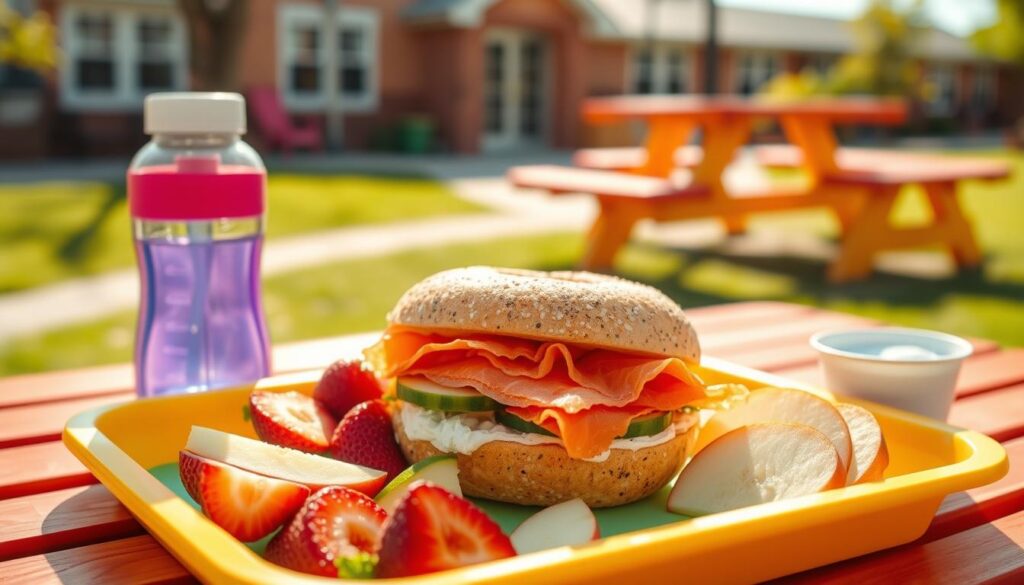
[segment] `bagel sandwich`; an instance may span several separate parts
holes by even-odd
[[[592,507],[616,506],[641,499],[659,490],[678,473],[695,442],[699,416],[686,406],[705,398],[705,385],[693,371],[700,361],[700,348],[696,333],[680,307],[657,289],[616,277],[580,272],[544,272],[472,266],[438,273],[409,288],[388,316],[388,327],[380,340],[365,352],[367,360],[390,381],[391,414],[398,443],[410,463],[445,452],[456,455],[464,494],[524,505],[549,505],[579,497]]]

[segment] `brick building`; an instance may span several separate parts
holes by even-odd
[[[703,2],[695,0],[644,2],[637,0],[339,0],[337,43],[324,43],[325,6],[319,1],[252,0],[239,70],[242,89],[275,86],[290,114],[322,116],[328,102],[327,78],[336,80],[346,146],[366,149],[383,130],[414,114],[432,119],[440,147],[455,152],[507,149],[535,143],[571,148],[589,140],[575,113],[586,96],[628,93],[684,93],[702,91]],[[129,152],[141,142],[141,102],[146,92],[188,89],[186,26],[172,0],[37,0],[38,7],[53,14],[64,56],[60,69],[33,94],[42,97],[38,119],[20,130],[26,139],[42,134],[41,154],[87,155]],[[855,45],[849,23],[831,19],[721,7],[719,91],[748,94],[778,73],[812,67],[823,71]],[[938,92],[922,115],[973,128],[1003,124],[1017,116],[1012,71],[975,54],[966,40],[932,28],[920,45],[920,65]],[[0,112],[0,129],[7,144],[23,144],[16,124],[5,126]],[[325,74],[328,45],[336,47],[337,75]],[[0,71],[0,97],[14,87]],[[645,10],[656,5],[654,17]]]

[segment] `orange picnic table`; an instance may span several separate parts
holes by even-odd
[[[51,582],[121,584],[188,582],[195,580],[65,448],[59,438],[66,419],[81,411],[134,398],[129,364],[0,379],[0,582],[5,584]],[[949,496],[941,505],[928,531],[913,543],[789,577],[791,581],[868,583],[913,582],[970,584],[1024,582],[1024,349],[1005,349],[990,341],[974,340],[975,353],[963,366],[950,423],[979,430],[1003,442],[1010,459],[1010,473],[996,484]],[[810,334],[823,329],[881,324],[856,317],[793,304],[749,302],[688,310],[706,353],[797,380],[820,383],[814,355],[806,343]],[[373,333],[288,344],[275,349],[274,360],[279,372],[323,367],[338,357],[355,355],[376,337]]]
[[[879,251],[936,244],[946,246],[960,266],[976,266],[982,259],[970,225],[957,200],[957,185],[968,179],[1000,179],[1009,176],[1009,166],[999,161],[872,150],[839,149],[834,126],[845,124],[897,125],[906,121],[906,106],[901,100],[866,98],[841,98],[800,101],[777,101],[731,97],[661,96],[624,96],[588,99],[581,114],[588,124],[645,123],[648,132],[641,148],[585,151],[576,160],[591,169],[538,165],[511,169],[509,179],[518,187],[543,189],[552,193],[585,192],[596,196],[601,207],[588,237],[583,267],[595,269],[610,267],[618,250],[627,242],[636,223],[642,220],[671,221],[708,217],[720,217],[730,233],[742,232],[748,214],[808,207],[826,207],[836,214],[842,233],[839,253],[829,270],[830,280],[843,281],[866,277]],[[769,119],[778,122],[790,143],[789,164],[805,169],[809,179],[807,188],[783,191],[770,187],[756,191],[735,192],[723,182],[723,173],[749,139],[756,124]],[[933,212],[929,224],[913,227],[894,226],[888,217],[902,187],[916,184],[923,188]],[[701,147],[687,146],[697,129],[702,129]]]

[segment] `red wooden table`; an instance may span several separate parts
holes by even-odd
[[[54,582],[118,584],[193,581],[188,572],[168,554],[59,442],[65,419],[81,410],[133,398],[130,367],[122,365],[0,379],[0,583]],[[1010,475],[993,485],[947,497],[926,534],[914,543],[789,577],[786,581],[998,583],[1024,583],[1024,349],[1004,349],[991,342],[975,339],[976,353],[964,365],[950,422],[987,433],[1004,443],[1010,458]],[[807,346],[808,335],[826,328],[875,324],[857,317],[791,304],[752,302],[689,310],[707,354],[800,380],[819,381],[814,352]],[[275,351],[275,363],[281,371],[322,367],[335,358],[369,344],[372,335],[319,340],[282,346]]]

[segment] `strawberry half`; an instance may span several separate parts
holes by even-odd
[[[356,405],[365,401],[381,398],[384,386],[380,379],[360,360],[339,360],[330,365],[324,372],[313,393],[314,398],[324,404],[333,415],[339,419],[343,417]]]
[[[337,422],[327,409],[312,398],[294,391],[283,393],[277,393],[255,390],[250,394],[250,407],[253,427],[260,439],[266,442],[311,453],[322,454],[329,448],[330,439]]]
[[[387,472],[387,483],[404,470],[408,465],[396,441],[390,416],[383,400],[370,400],[358,404],[347,413],[334,431],[330,446],[330,454],[337,459]]]
[[[412,487],[386,523],[379,553],[377,577],[401,577],[430,573],[513,556],[516,554],[510,540],[494,521],[468,501],[428,482],[422,482]]]
[[[257,540],[269,534],[287,521],[303,504],[311,490],[305,486],[284,480],[264,476],[182,450],[179,454],[179,471],[183,485],[209,519],[241,541],[249,542]]]
[[[268,543],[264,555],[267,560],[284,567],[310,574],[338,577],[339,571],[335,564],[338,559],[358,558],[363,555],[377,553],[387,513],[366,495],[344,487],[328,487],[315,492],[302,507],[291,522]]]

